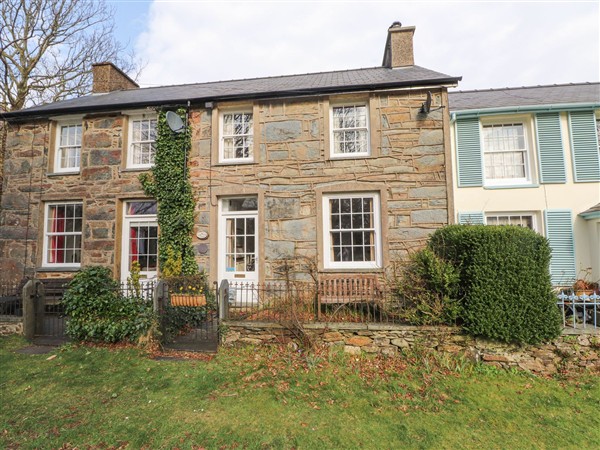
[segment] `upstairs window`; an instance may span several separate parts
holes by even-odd
[[[78,124],[61,124],[58,128],[54,168],[54,172],[78,172],[80,168],[81,149],[82,137],[82,126],[79,122]]]
[[[157,122],[156,118],[132,118],[130,125],[129,147],[128,158],[128,167],[133,168],[148,168],[153,166],[156,152],[155,144],[157,133]]]
[[[81,258],[83,207],[82,203],[57,203],[46,205],[46,217],[44,239],[44,256],[43,262],[44,266],[52,266],[79,267],[81,263]]]
[[[332,144],[331,157],[339,158],[348,157],[365,156],[369,155],[369,136],[368,109],[366,105],[360,105],[333,106],[331,110],[332,135],[331,140]]]
[[[224,162],[249,162],[253,161],[253,114],[249,112],[236,112],[234,113],[222,113],[221,119],[220,159]]]
[[[485,175],[485,181],[487,185],[525,184],[530,181],[529,171],[527,142],[524,124],[519,123],[483,125],[483,148]]]

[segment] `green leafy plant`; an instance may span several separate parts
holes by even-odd
[[[452,225],[438,230],[431,236],[428,246],[435,254],[453,265],[459,273],[458,298],[462,299],[463,307],[462,317],[464,328],[472,335],[485,337],[504,342],[532,344],[550,340],[558,336],[561,330],[561,319],[552,290],[549,269],[551,251],[546,239],[528,228],[509,226]]]
[[[460,279],[459,272],[450,264],[435,254],[431,249],[426,248],[413,254],[408,262],[394,278],[392,282],[392,289],[400,301],[401,308],[400,313],[402,317],[410,323],[415,325],[456,324],[461,314],[461,304],[458,298],[458,287]]]
[[[98,266],[88,266],[77,273],[71,282],[63,298],[65,314],[69,319],[66,326],[66,332],[73,340],[80,341],[109,342],[109,343],[125,341],[134,342],[152,327],[156,319],[152,309],[152,305],[139,296],[125,297],[121,294],[118,282],[113,279],[109,268]]]
[[[136,297],[141,297],[141,286],[140,277],[141,267],[138,261],[133,261],[131,264],[130,274],[127,279],[127,285],[129,292],[133,292]]]
[[[150,174],[146,173],[140,175],[139,179],[146,194],[155,198],[158,203],[158,222],[160,231],[159,246],[159,260],[161,272],[168,271],[168,276],[177,275],[192,275],[197,273],[198,269],[194,256],[192,245],[192,234],[194,223],[194,209],[195,203],[187,165],[187,159],[191,144],[189,125],[186,123],[184,132],[174,133],[169,127],[166,121],[165,111],[160,111],[158,116],[155,163]],[[185,109],[180,108],[177,112],[183,119],[186,114]]]

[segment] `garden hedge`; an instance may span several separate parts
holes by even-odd
[[[458,270],[460,279],[458,296],[462,299],[463,326],[470,334],[505,342],[533,344],[553,339],[561,333],[561,318],[552,289],[549,268],[551,253],[547,240],[530,229],[514,226],[452,225],[436,231],[431,237],[428,245],[437,255],[454,265]]]

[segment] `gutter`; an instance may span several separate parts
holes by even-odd
[[[546,105],[507,106],[507,107],[486,108],[467,110],[462,110],[451,112],[451,123],[455,122],[457,118],[477,118],[483,116],[497,115],[511,113],[551,112],[588,110],[600,108],[600,103],[596,102],[592,102],[590,103],[570,103]]]
[[[591,212],[585,213],[580,213],[579,216],[580,216],[586,220],[596,219],[600,219],[600,211],[593,211]]]

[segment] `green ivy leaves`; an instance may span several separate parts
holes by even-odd
[[[166,267],[181,267],[181,273],[169,275],[193,275],[199,272],[194,256],[192,245],[192,235],[194,224],[194,211],[195,203],[187,165],[187,159],[191,146],[191,133],[188,125],[183,133],[174,133],[167,124],[164,111],[160,111],[157,123],[157,133],[155,163],[151,174],[147,173],[140,175],[139,179],[146,194],[155,198],[158,203],[159,247],[159,263],[162,270]],[[184,120],[186,113],[185,109],[181,108],[176,111]]]

